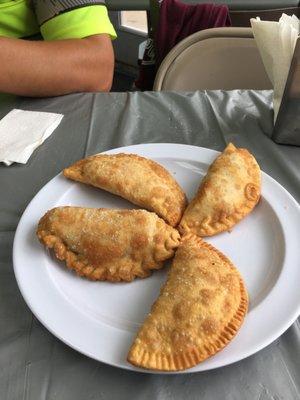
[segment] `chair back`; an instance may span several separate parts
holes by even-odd
[[[165,58],[160,66],[155,79],[154,90],[172,90],[176,91],[213,90],[221,89],[225,90],[242,89],[272,89],[272,85],[267,75],[254,39],[251,28],[214,28],[198,32],[188,37],[176,45]]]

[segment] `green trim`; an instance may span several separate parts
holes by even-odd
[[[72,10],[59,15],[44,23],[40,28],[42,35],[45,40],[53,40],[77,38],[82,38],[93,35],[106,33],[110,35],[112,39],[115,39],[117,35],[109,19],[106,7],[101,5],[96,5],[92,6],[88,6]]]
[[[39,27],[35,15],[33,11],[25,0],[18,0],[14,1],[11,1],[0,3],[0,36],[20,38],[30,36],[35,34],[39,32]]]

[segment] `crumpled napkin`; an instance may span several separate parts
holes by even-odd
[[[13,109],[0,121],[0,162],[10,165],[14,162],[26,164],[35,149],[38,147],[50,136],[60,123],[63,117],[63,114],[50,113],[46,112],[28,111]]]
[[[274,113],[274,123],[275,123],[284,91],[287,78],[297,39],[299,35],[300,25],[299,20],[295,15],[291,16],[284,14],[283,13],[278,22],[274,21],[261,21],[259,17],[250,19],[254,37],[267,73],[274,89],[273,101]]]

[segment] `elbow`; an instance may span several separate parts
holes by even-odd
[[[103,83],[100,87],[98,87],[96,91],[103,92],[110,92],[110,91],[112,87],[112,79],[108,81]]]
[[[98,76],[92,83],[91,81],[90,87],[88,91],[93,92],[110,92],[112,85],[113,80],[112,76],[110,77],[102,77]]]
[[[81,77],[85,77],[82,82],[83,86],[83,91],[90,92],[109,92],[112,86],[114,71],[114,53],[111,41],[108,35],[95,35],[84,39],[81,42],[84,46],[85,51],[83,61],[83,68],[86,72]]]
[[[94,82],[90,82],[85,89],[84,92],[110,92],[112,85],[112,81],[105,81],[102,79]]]
[[[92,71],[90,71],[87,91],[92,92],[109,92],[111,89],[113,81],[114,69],[114,57],[110,57],[105,60],[101,60],[93,66]]]
[[[105,65],[102,64],[100,67],[95,69],[90,75],[87,91],[92,92],[110,92],[112,85],[113,81],[114,67],[113,61],[112,63]]]

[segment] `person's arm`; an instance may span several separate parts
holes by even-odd
[[[0,37],[0,83],[0,92],[11,93],[26,96],[52,96],[75,92],[109,91],[111,87],[114,67],[114,56],[110,36],[106,34],[99,34],[80,39],[73,39],[49,41],[32,41]]]

